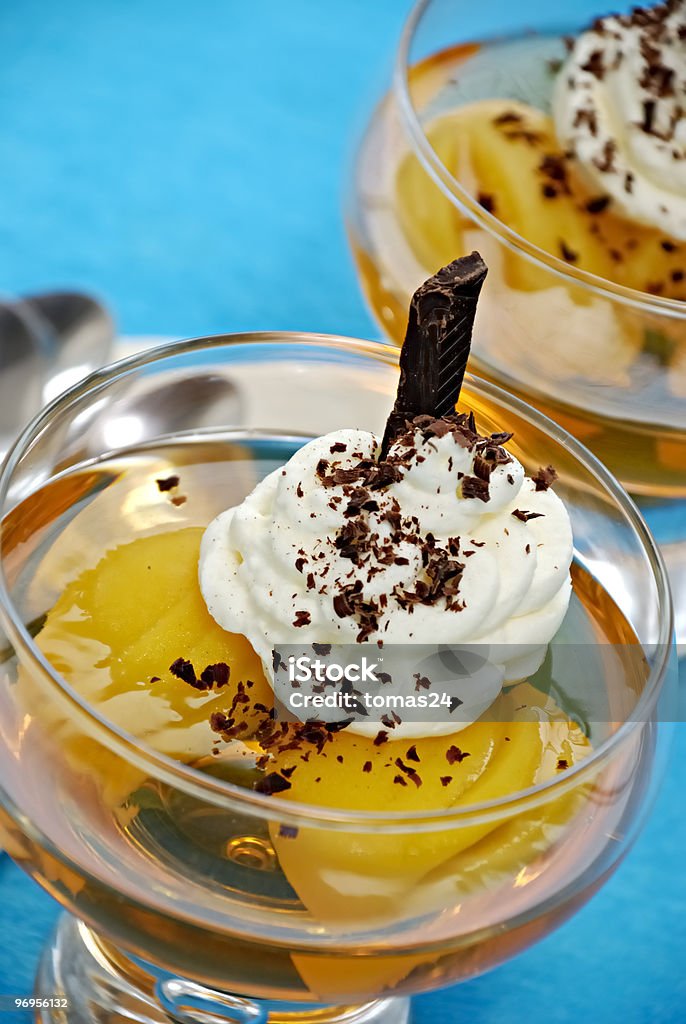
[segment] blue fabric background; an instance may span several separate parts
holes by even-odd
[[[195,0],[62,0],[5,0],[0,5],[0,288],[8,293],[65,285],[95,290],[114,308],[122,332],[188,336],[243,329],[301,328],[365,336],[376,333],[359,295],[341,224],[342,172],[364,112],[383,84],[408,0],[289,0]],[[680,726],[664,789],[645,832],[617,875],[574,920],[514,962],[461,987],[417,999],[416,1021],[553,1024],[663,1024],[686,1021],[686,911],[684,793],[686,786],[686,726]],[[38,952],[57,911],[51,901],[5,857],[0,862],[0,993],[29,993]]]

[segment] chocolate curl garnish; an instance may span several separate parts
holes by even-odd
[[[407,421],[423,413],[439,418],[454,411],[458,400],[470,351],[472,334],[478,299],[487,271],[486,264],[476,251],[470,255],[460,258],[440,270],[417,290],[411,300],[407,330],[400,356],[400,377],[395,404],[387,422],[381,449],[381,460],[385,459],[389,448],[395,439],[407,430]]]

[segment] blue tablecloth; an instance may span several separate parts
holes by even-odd
[[[408,0],[256,1],[104,0],[6,0],[0,6],[0,289],[8,293],[64,286],[94,289],[115,309],[122,332],[184,336],[256,328],[308,329],[366,336],[375,331],[359,295],[341,224],[342,170],[369,101],[382,86]],[[686,789],[686,726],[680,726],[665,786],[645,833],[615,877],[570,923],[515,961],[470,984],[417,999],[416,1020],[578,1024],[581,1019],[604,1024],[663,1024],[686,1021],[686,913],[684,793]],[[0,993],[29,993],[38,952],[57,911],[52,901],[5,858],[0,863]]]

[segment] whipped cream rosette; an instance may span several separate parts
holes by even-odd
[[[686,4],[679,0],[599,19],[576,39],[556,82],[553,104],[555,127],[561,143],[576,156],[580,170],[593,188],[608,196],[629,219],[659,228],[672,237],[686,240]]]
[[[473,722],[495,701],[504,683],[532,674],[565,616],[571,593],[572,534],[569,517],[561,500],[548,488],[556,473],[548,468],[532,479],[506,447],[510,433],[481,435],[471,414],[452,412],[464,369],[455,384],[454,350],[447,348],[452,386],[438,389],[438,409],[426,389],[429,342],[404,348],[399,398],[383,441],[368,431],[349,429],[326,435],[306,444],[281,468],[268,475],[240,505],[219,515],[204,533],[198,577],[210,614],[225,630],[246,636],[263,661],[266,676],[273,680],[273,648],[283,645],[376,643],[383,646],[430,642],[439,645],[493,645],[495,663],[456,715],[437,722],[398,721],[396,735],[418,736],[453,732]],[[419,319],[433,334],[452,337],[436,294],[430,294]],[[371,735],[379,729],[375,721],[353,721],[350,730]],[[425,364],[418,373],[412,360],[418,350]],[[440,358],[434,370],[440,378]]]

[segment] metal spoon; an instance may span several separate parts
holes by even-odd
[[[49,352],[53,344],[52,332],[43,320],[22,303],[0,303],[0,463],[17,429],[29,419],[42,404],[44,380],[49,360]]]
[[[25,297],[22,305],[33,311],[49,325],[53,333],[55,344],[50,356],[49,370],[43,390],[43,400],[44,404],[109,360],[115,335],[115,326],[113,318],[103,305],[88,295],[76,292],[52,292]]]
[[[199,369],[186,369],[165,383],[151,382],[145,377],[134,384],[124,379],[118,393],[110,394],[105,408],[94,407],[90,424],[80,419],[76,441],[80,450],[79,457],[96,457],[105,452],[153,441],[161,437],[204,428],[237,426],[242,422],[243,405],[239,389],[233,381],[215,372]],[[73,454],[69,451],[70,462]]]
[[[58,393],[107,361],[114,337],[113,319],[100,303],[88,296],[73,292],[53,292],[0,303],[0,463],[15,434],[38,410]]]

